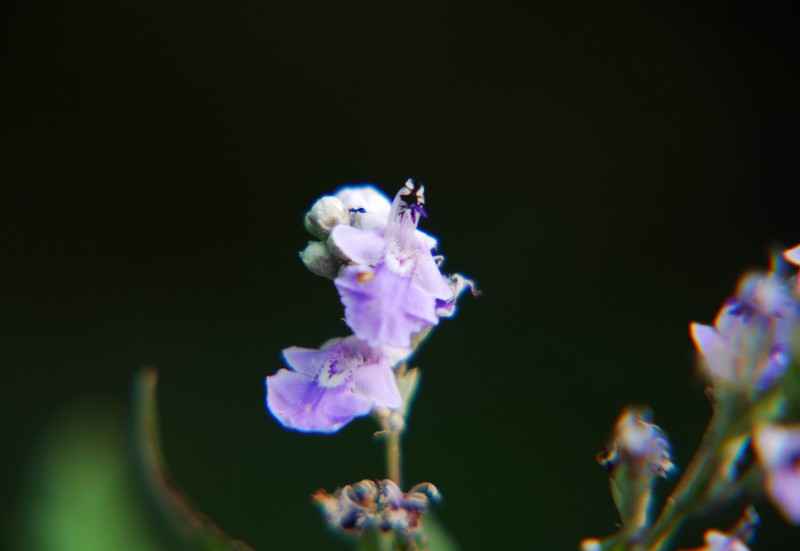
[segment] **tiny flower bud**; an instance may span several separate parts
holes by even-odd
[[[311,241],[304,250],[299,253],[300,258],[306,267],[313,273],[333,280],[337,275],[341,264],[330,253],[323,243],[316,241]]]
[[[650,412],[636,408],[627,408],[620,416],[615,426],[611,442],[598,453],[598,461],[609,470],[613,498],[621,516],[622,523],[628,530],[635,531],[645,526],[648,520],[647,515],[653,481],[658,477],[666,477],[674,468],[669,456],[669,443],[664,433],[655,425],[650,422]]]
[[[405,421],[403,416],[400,412],[394,411],[388,417],[388,423],[389,429],[393,432],[402,432],[405,427]]]
[[[346,206],[340,199],[330,196],[323,196],[315,202],[310,210],[305,217],[305,226],[308,232],[322,240],[325,240],[336,225],[350,223],[350,214]]]

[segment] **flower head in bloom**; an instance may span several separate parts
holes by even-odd
[[[267,406],[274,416],[286,427],[302,431],[335,432],[356,417],[369,414],[374,407],[399,408],[403,403],[388,357],[372,349],[364,342],[352,336],[343,339],[331,341],[318,350],[294,347],[283,350],[284,359],[291,369],[282,369],[266,379],[267,395]]]
[[[329,524],[333,527],[347,533],[360,534],[369,530],[385,532],[392,531],[406,539],[421,535],[422,514],[427,510],[430,501],[438,501],[441,497],[439,491],[431,483],[422,483],[415,486],[407,493],[403,493],[393,481],[386,479],[380,481],[364,480],[337,490],[333,495],[321,490],[314,494],[313,498],[322,508]]]
[[[417,230],[419,220],[427,215],[424,209],[424,187],[409,180],[394,198],[385,228],[361,229],[353,225],[338,225],[330,233],[330,242],[339,255],[351,261],[334,280],[344,306],[346,322],[357,337],[368,341],[371,346],[410,347],[412,336],[437,324],[440,315],[450,315],[449,306],[454,304],[458,294],[467,288],[466,280],[445,278],[440,271],[437,259],[431,254],[437,240]]]
[[[736,296],[725,303],[717,316],[713,327],[696,323],[690,325],[692,337],[705,365],[713,380],[732,386],[758,392],[771,386],[784,372],[790,361],[790,340],[800,312],[800,307],[793,298],[788,284],[773,274],[755,274],[744,277],[740,284]]]
[[[772,500],[788,521],[800,525],[800,425],[790,426],[782,426],[765,424],[757,427],[754,437],[755,449],[760,462],[766,473],[766,489]]]

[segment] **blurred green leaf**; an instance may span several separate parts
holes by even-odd
[[[174,482],[165,463],[160,443],[156,396],[157,380],[156,369],[146,368],[140,371],[136,381],[135,404],[135,418],[136,438],[140,463],[149,488],[155,501],[172,526],[190,542],[207,551],[253,551],[251,547],[239,540],[232,539],[222,532],[213,522],[200,512]]]
[[[121,413],[111,402],[84,401],[61,412],[53,424],[43,435],[37,457],[34,461],[22,508],[22,521],[14,548],[35,551],[164,551],[168,549],[156,542],[152,529],[143,513],[140,497],[136,491],[125,428]]]
[[[397,549],[394,544],[395,537],[393,533],[382,533],[375,531],[367,531],[358,538],[357,551],[393,551]]]
[[[443,526],[435,515],[429,511],[425,514],[423,527],[427,544],[427,551],[459,551],[459,547],[454,538]]]

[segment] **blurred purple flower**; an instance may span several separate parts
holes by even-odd
[[[734,536],[729,536],[722,532],[715,530],[707,530],[704,537],[706,543],[703,547],[685,551],[750,551],[750,548],[740,540]]]
[[[465,286],[457,287],[458,280],[447,279],[443,276],[431,251],[436,246],[436,240],[416,229],[420,218],[424,216],[424,188],[410,181],[395,196],[385,229],[364,229],[344,224],[336,226],[331,233],[330,239],[335,249],[352,263],[334,281],[345,308],[345,320],[356,336],[374,346],[410,347],[412,335],[437,324],[440,315],[452,315],[455,300]]]
[[[789,522],[800,525],[800,425],[788,426],[762,425],[756,428],[754,442],[756,452],[766,474],[766,489],[775,504]]]
[[[785,251],[784,256],[788,261],[796,265],[800,266],[800,244],[790,249]]]
[[[760,521],[760,518],[754,507],[751,505],[745,509],[743,516],[737,524],[728,534],[717,530],[707,530],[704,535],[705,543],[703,547],[685,551],[750,551],[749,547],[745,544],[751,541],[755,533],[756,528]]]
[[[705,365],[713,379],[720,380],[737,387],[758,391],[768,388],[781,376],[790,362],[791,338],[800,309],[792,297],[789,285],[774,274],[755,274],[744,277],[740,284],[736,296],[725,303],[717,316],[713,327],[696,323],[689,325],[692,337]]]
[[[352,336],[340,340],[331,341],[318,350],[294,347],[283,350],[284,359],[291,369],[282,369],[266,379],[267,395],[267,405],[272,414],[286,427],[301,431],[330,433],[336,431],[356,417],[369,414],[374,407],[399,408],[403,403],[388,357],[371,349],[366,343]]]
[[[610,471],[613,475],[616,470],[623,466],[628,469],[633,477],[650,478],[656,476],[666,477],[675,467],[670,458],[670,445],[666,434],[656,425],[651,422],[652,415],[650,411],[634,407],[627,407],[620,415],[615,425],[611,442],[598,455],[598,461]]]

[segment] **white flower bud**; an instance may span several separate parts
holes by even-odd
[[[329,237],[325,243],[328,251],[332,254],[333,258],[342,264],[347,264],[351,263],[351,259],[341,248],[337,246],[335,240]]]
[[[299,253],[300,258],[306,267],[313,273],[330,279],[334,279],[338,273],[341,264],[333,257],[324,244],[318,241],[311,241],[304,250]]]
[[[325,240],[336,225],[343,224],[349,225],[350,221],[350,214],[348,209],[340,199],[332,196],[323,196],[315,202],[305,217],[305,226],[308,232],[322,240]]]

